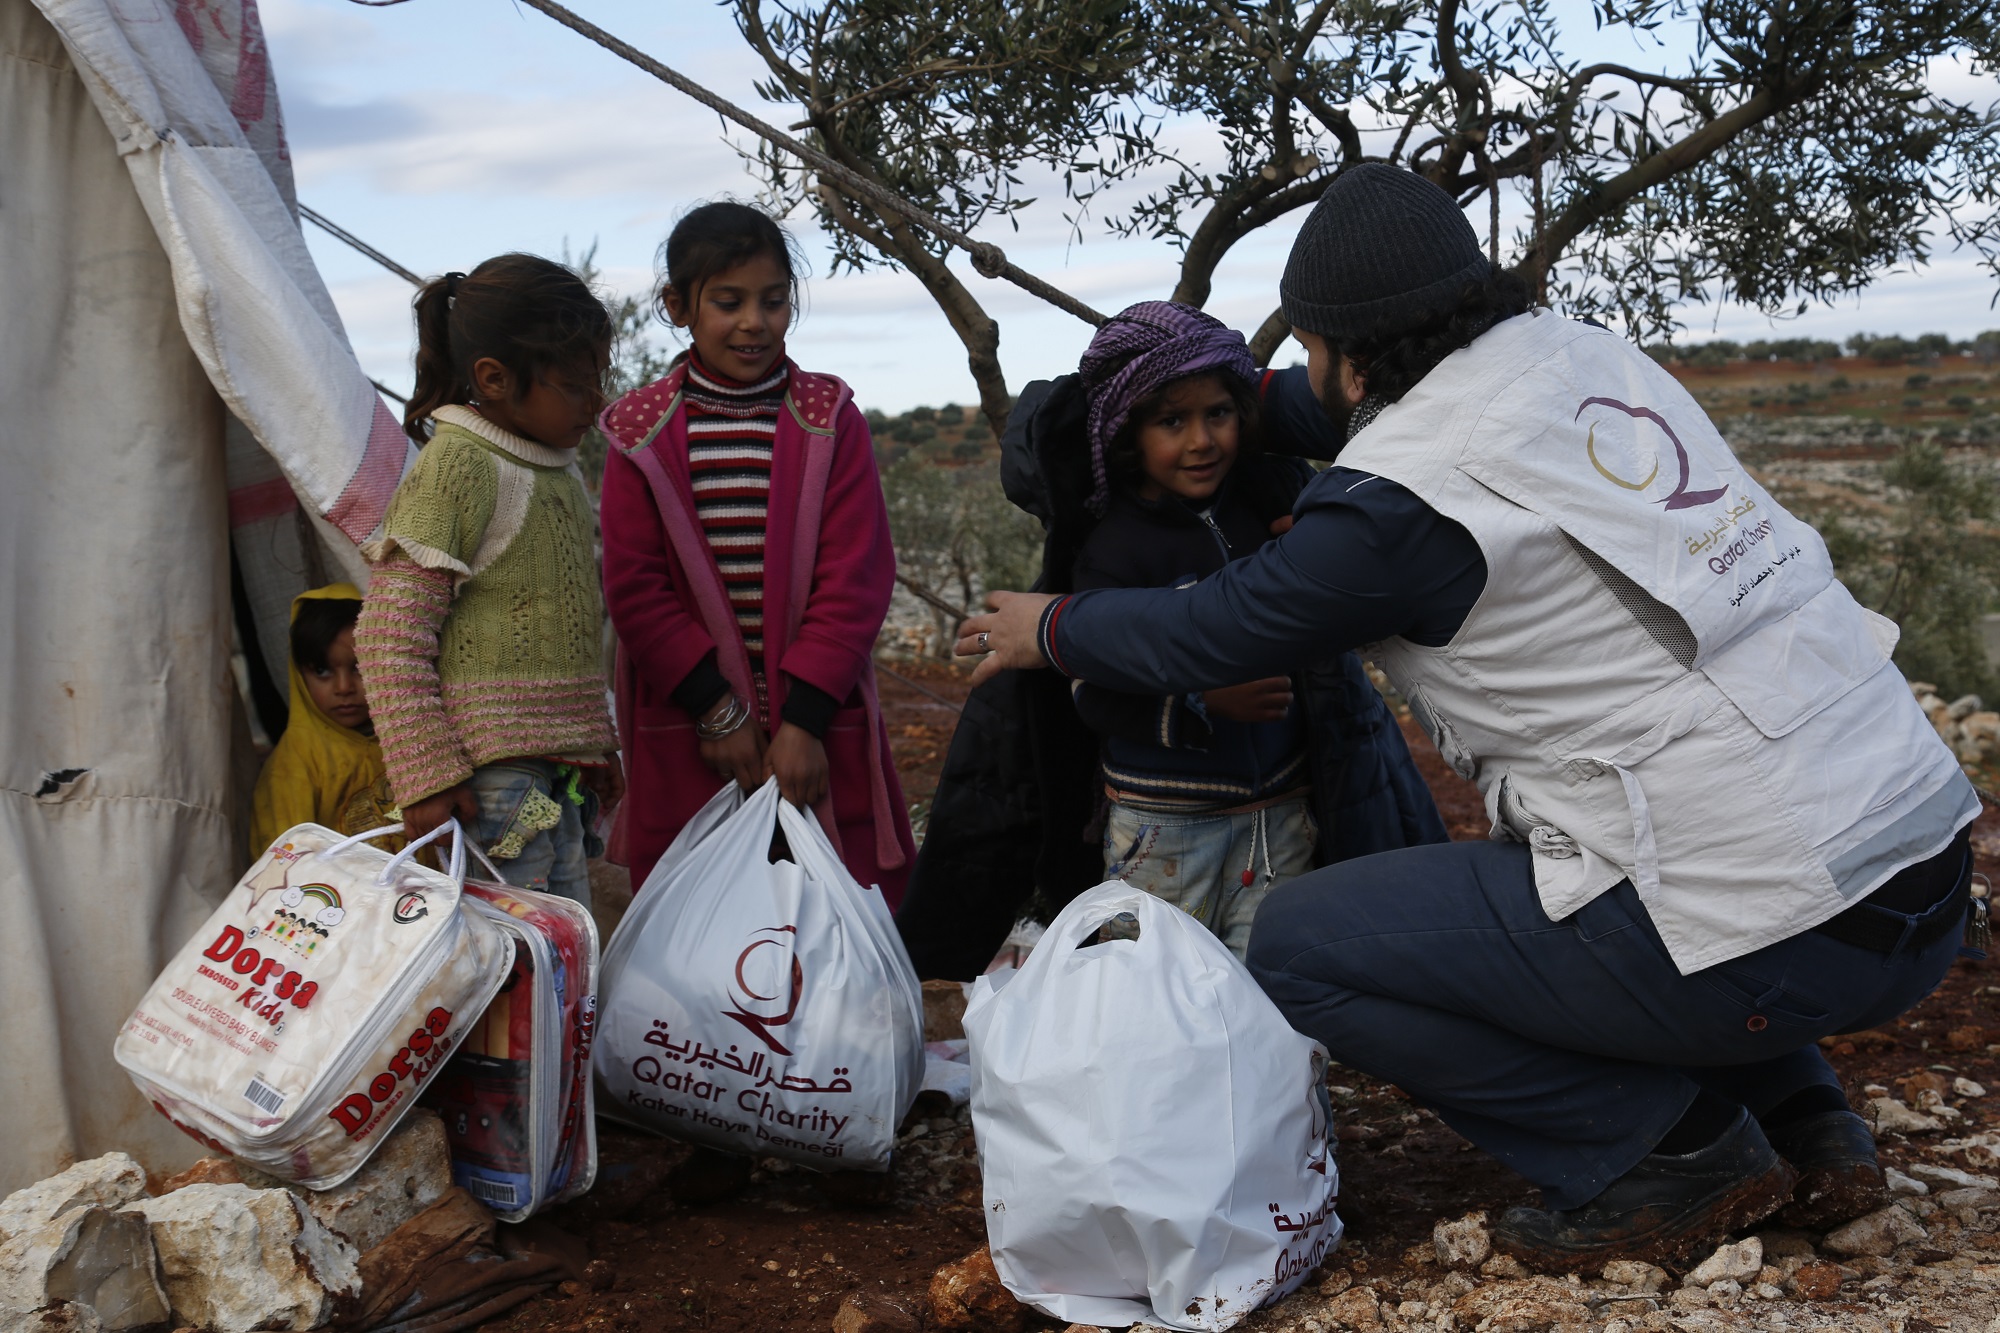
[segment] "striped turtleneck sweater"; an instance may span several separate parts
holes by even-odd
[[[691,352],[684,383],[689,468],[696,514],[719,570],[746,647],[756,687],[758,716],[768,721],[769,707],[764,662],[764,557],[775,433],[789,381],[789,362],[781,361],[766,378],[748,384],[711,371]],[[791,680],[783,717],[823,736],[837,703],[818,688]],[[674,691],[676,702],[699,716],[729,688],[712,653]]]
[[[691,481],[697,515],[724,582],[755,673],[763,675],[764,589],[763,564],[774,438],[788,378],[788,363],[780,363],[770,375],[750,385],[710,372],[697,357],[690,357],[685,382],[685,405]]]

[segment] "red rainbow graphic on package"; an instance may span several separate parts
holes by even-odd
[[[739,1025],[754,1043],[711,1047],[692,1037],[675,1042],[670,1020],[655,1019],[640,1041],[651,1049],[630,1060],[630,1079],[664,1095],[648,1095],[637,1088],[627,1088],[626,1105],[685,1121],[690,1129],[711,1131],[699,1137],[741,1142],[747,1151],[787,1150],[833,1161],[845,1155],[843,1135],[855,1113],[835,1099],[854,1092],[846,1066],[832,1067],[825,1080],[791,1072],[792,1051],[786,1030],[799,1012],[806,985],[805,967],[793,948],[799,928],[789,925],[757,929],[736,955],[728,979],[729,1007],[718,1009],[721,1017]],[[802,1093],[811,1104],[799,1104]]]
[[[324,1189],[357,1169],[435,1075],[507,971],[512,943],[489,923],[459,910],[459,880],[316,825],[302,825],[280,836],[149,989],[118,1038],[115,1054],[156,1108],[191,1136],[285,1179]]]

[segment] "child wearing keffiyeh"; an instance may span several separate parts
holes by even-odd
[[[1241,336],[1197,309],[1168,302],[1143,302],[1124,311],[1101,327],[1081,361],[1094,485],[1088,508],[1102,516],[1074,564],[1073,589],[1186,586],[1255,551],[1281,526],[1310,471],[1304,464],[1256,452],[1258,371]],[[1080,716],[1102,738],[1102,770],[1110,806],[1104,838],[1105,872],[1172,902],[1203,922],[1241,957],[1257,907],[1276,885],[1311,868],[1317,835],[1309,809],[1306,728],[1289,677],[1277,677],[1159,698],[1134,695],[1077,682],[1072,689]]]

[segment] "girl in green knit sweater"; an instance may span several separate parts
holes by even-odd
[[[586,804],[614,805],[624,791],[601,662],[602,605],[590,505],[575,462],[575,449],[601,409],[613,327],[603,306],[574,272],[536,256],[510,253],[428,283],[415,298],[418,333],[416,385],[404,425],[423,450],[392,500],[379,537],[364,549],[374,571],[355,639],[389,778],[412,839],[455,815],[513,883],[589,902]]]

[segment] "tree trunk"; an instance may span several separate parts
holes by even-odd
[[[999,326],[946,263],[923,246],[907,222],[884,218],[882,227],[871,226],[856,214],[850,200],[829,182],[821,181],[816,198],[829,219],[901,265],[923,284],[966,349],[969,369],[980,394],[980,408],[998,438],[1004,431],[1012,403],[998,355]]]

